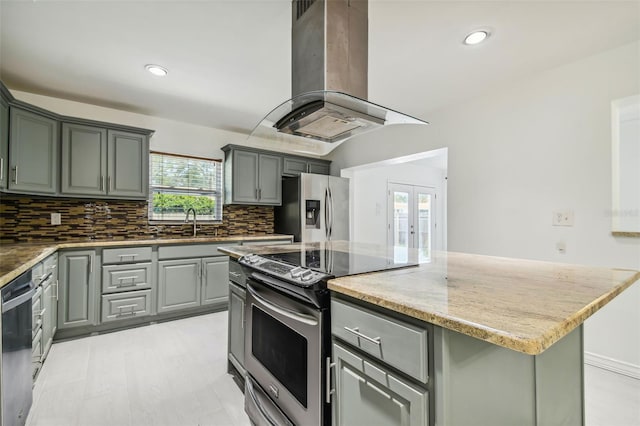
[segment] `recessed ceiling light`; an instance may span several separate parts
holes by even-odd
[[[464,44],[469,45],[475,45],[480,43],[484,41],[490,36],[490,32],[486,30],[476,30],[478,31],[474,31],[466,36],[463,42]]]
[[[165,76],[168,74],[168,70],[161,66],[152,64],[145,65],[145,69],[151,73],[157,76]]]

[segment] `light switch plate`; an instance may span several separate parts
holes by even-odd
[[[573,210],[567,210],[554,210],[552,217],[552,225],[555,226],[569,226],[569,227],[574,225],[574,214]]]
[[[51,225],[61,225],[61,213],[51,213]]]

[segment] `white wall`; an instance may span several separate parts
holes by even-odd
[[[387,188],[388,182],[426,186],[435,188],[440,200],[444,199],[445,191],[445,171],[436,168],[419,166],[410,163],[385,166],[371,167],[349,173],[351,181],[351,218],[352,240],[356,241],[376,244],[387,245],[387,235],[386,230],[388,222]],[[441,228],[444,226],[444,213],[442,208],[436,211],[436,220]],[[442,234],[438,234],[439,238],[438,247],[443,247]]]
[[[224,159],[224,153],[219,149],[228,143],[243,144],[247,138],[247,135],[157,117],[134,113],[56,98],[19,91],[10,90],[15,98],[59,114],[75,117],[145,128],[156,131],[150,140],[150,150],[213,158]]]
[[[640,269],[640,239],[611,236],[612,171],[611,166],[611,101],[640,93],[640,43],[632,43],[534,76],[524,81],[506,84],[502,89],[464,103],[423,115],[432,125],[384,129],[379,132],[362,136],[338,147],[330,156],[335,170],[448,146],[448,250],[601,266]],[[640,373],[640,282],[636,284],[586,322],[586,351],[630,365],[633,371]],[[573,209],[576,224],[572,227],[551,227],[552,211],[560,208]],[[566,254],[561,254],[555,249],[557,241],[566,243]]]

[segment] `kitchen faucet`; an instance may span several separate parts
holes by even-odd
[[[196,237],[196,227],[197,221],[196,216],[196,212],[194,208],[189,208],[187,211],[185,221],[185,223],[188,223],[189,219],[189,216],[190,212],[193,212],[193,237]]]

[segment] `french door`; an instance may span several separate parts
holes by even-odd
[[[394,246],[394,260],[398,262],[407,261],[410,249],[417,249],[419,263],[430,262],[436,239],[435,235],[436,225],[435,217],[436,205],[436,193],[435,188],[405,184],[389,183],[388,188],[388,245]]]

